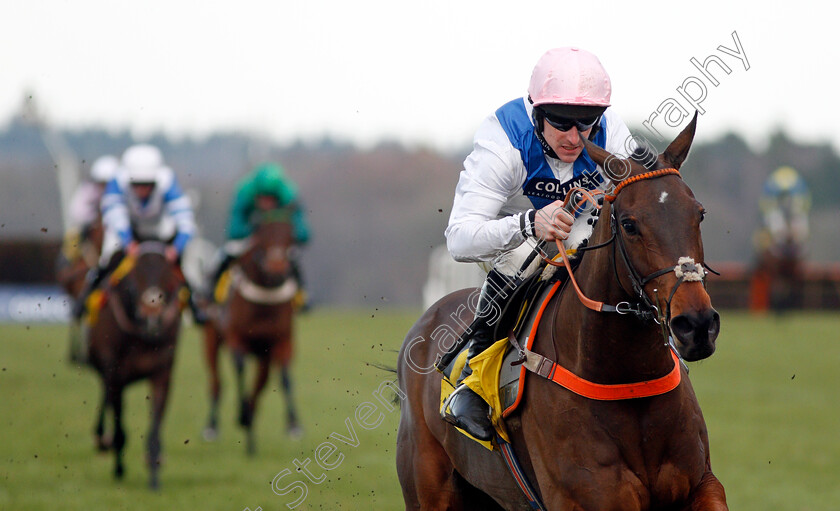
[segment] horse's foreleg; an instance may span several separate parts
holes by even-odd
[[[278,343],[272,352],[272,362],[280,367],[280,386],[283,393],[286,406],[287,418],[287,429],[290,435],[294,440],[302,437],[303,431],[299,424],[292,389],[292,381],[290,368],[291,354],[291,341]]]
[[[287,429],[290,436],[294,439],[298,439],[303,435],[303,431],[298,419],[293,395],[290,368],[286,366],[281,367],[280,384],[283,391],[286,405],[287,417]]]
[[[689,506],[685,508],[685,511],[728,511],[724,487],[711,471],[707,470],[704,474],[699,484],[692,493],[692,500]]]
[[[74,319],[70,323],[68,331],[69,353],[68,359],[71,364],[83,364],[87,362],[87,355],[86,350],[83,350],[83,333],[80,321]]]
[[[98,412],[98,416],[95,428],[95,444],[98,451],[103,452],[108,450],[112,446],[112,441],[104,439],[105,429],[105,420],[106,410],[109,406],[108,393],[105,385],[103,382],[102,395]]]
[[[205,358],[208,368],[210,380],[210,410],[207,424],[202,434],[203,438],[207,441],[215,440],[218,435],[218,410],[221,387],[218,365],[218,352],[221,344],[221,340],[215,327],[209,324],[204,328],[204,348]]]
[[[245,368],[245,354],[240,350],[235,348],[232,353],[236,376],[237,394],[240,406],[239,421],[240,426],[247,427],[251,420],[249,416],[247,397],[244,378]]]
[[[249,455],[255,454],[255,442],[253,428],[253,423],[257,402],[260,395],[267,383],[270,367],[270,359],[266,356],[258,358],[258,366],[255,378],[254,386],[251,394],[244,406],[248,408],[247,417],[248,421],[246,425],[247,431],[247,451]]]
[[[125,432],[122,423],[122,411],[123,389],[122,387],[113,386],[109,384],[109,388],[107,392],[109,395],[108,401],[110,401],[114,420],[114,428],[112,446],[115,452],[115,461],[114,476],[120,480],[124,475],[124,470],[123,457],[126,440]]]
[[[152,489],[159,489],[159,483],[158,474],[161,460],[162,443],[160,437],[160,429],[168,397],[171,371],[167,370],[156,375],[151,379],[152,395],[151,421],[147,437],[147,462],[150,474],[149,481],[149,487]]]

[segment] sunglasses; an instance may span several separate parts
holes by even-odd
[[[573,127],[577,128],[579,132],[582,132],[592,128],[600,119],[600,115],[596,116],[576,119],[554,116],[544,115],[545,120],[553,127],[562,132],[565,132],[569,130]]]

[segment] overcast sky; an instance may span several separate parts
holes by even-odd
[[[654,112],[670,98],[689,111],[694,109],[676,89],[685,84],[686,95],[703,98],[697,138],[711,140],[732,129],[757,146],[780,126],[797,141],[830,141],[840,149],[840,132],[835,125],[840,59],[837,19],[812,0],[793,2],[610,2],[426,0],[421,2],[383,1],[272,0],[204,1],[29,0],[4,3],[0,20],[0,122],[5,123],[18,109],[27,90],[55,124],[73,127],[101,125],[110,128],[130,128],[141,136],[155,130],[200,136],[219,129],[265,133],[281,141],[328,135],[367,146],[383,138],[444,149],[464,147],[482,118],[510,99],[525,94],[533,65],[546,49],[573,44],[596,53],[612,78],[614,107],[631,126],[645,122],[669,139],[679,132]],[[732,71],[728,74],[709,60],[709,70],[716,87],[690,61],[704,62],[714,54]],[[739,40],[743,58],[726,53],[721,46],[737,53]]]

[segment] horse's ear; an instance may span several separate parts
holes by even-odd
[[[616,183],[626,178],[630,173],[634,162],[628,159],[623,159],[616,156],[590,141],[585,137],[580,137],[587,152],[594,162],[598,164],[609,178]]]
[[[682,164],[685,160],[687,156],[695,134],[698,113],[695,110],[695,115],[691,121],[667,148],[662,155],[662,160],[664,164],[679,169]]]
[[[604,172],[614,183],[618,183],[625,179],[634,171],[645,170],[642,166],[630,159],[622,159],[603,148],[596,145],[585,137],[581,137],[584,147],[590,158],[602,168]]]

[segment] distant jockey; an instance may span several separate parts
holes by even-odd
[[[105,155],[96,159],[93,163],[90,170],[90,179],[81,183],[76,190],[71,200],[69,213],[72,224],[77,227],[84,239],[87,230],[100,218],[100,204],[106,185],[115,175],[120,161],[112,155]]]
[[[106,186],[101,205],[105,233],[99,265],[89,272],[82,294],[73,311],[75,317],[81,317],[87,296],[118,264],[124,255],[134,256],[140,242],[154,240],[167,243],[166,256],[171,263],[179,262],[184,249],[195,233],[195,219],[189,198],[183,194],[173,171],[165,165],[162,155],[158,148],[151,145],[139,144],[128,148],[123,155],[115,176]],[[196,321],[202,319],[199,312]]]
[[[233,261],[247,249],[249,239],[262,214],[279,209],[289,209],[296,243],[302,245],[308,243],[310,236],[310,230],[299,201],[297,187],[285,174],[284,170],[280,165],[272,163],[264,163],[259,165],[237,183],[231,208],[227,232],[228,240],[222,248],[218,263],[211,279],[211,294],[220,277]],[[294,276],[298,283],[300,290],[304,288],[298,261],[293,260],[292,265]],[[305,303],[305,298],[302,294],[297,299]]]
[[[765,230],[757,242],[758,249],[765,249],[771,246],[779,247],[783,246],[802,248],[807,239],[809,231],[808,218],[811,202],[811,197],[807,184],[796,170],[788,166],[784,166],[775,170],[768,178],[765,183],[759,204]]]
[[[101,219],[100,204],[107,182],[111,180],[116,172],[119,162],[114,156],[106,155],[95,160],[91,167],[89,179],[81,182],[74,192],[67,213],[69,217],[71,226],[65,234],[64,242],[62,248],[62,258],[59,262],[60,266],[73,262],[83,257],[91,266],[98,259],[100,248],[97,241],[91,240],[92,230],[97,228]]]

